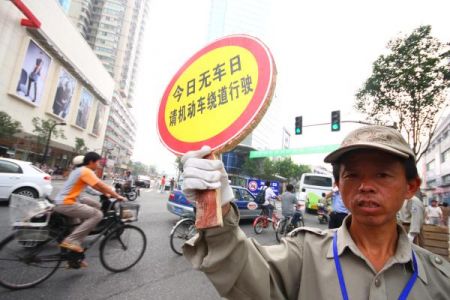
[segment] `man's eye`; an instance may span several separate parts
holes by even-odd
[[[356,174],[354,173],[346,173],[345,175],[344,173],[344,178],[349,179],[357,177],[356,176]]]
[[[387,173],[380,173],[376,175],[378,176],[376,177],[382,178],[386,178],[391,176]]]

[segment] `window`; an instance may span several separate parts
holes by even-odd
[[[448,174],[442,177],[442,183],[446,184],[450,183],[450,174]]]
[[[241,197],[240,201],[241,200],[248,201],[248,202],[255,201],[253,196],[252,195],[248,190],[244,189],[240,189]]]
[[[431,161],[430,162],[426,164],[426,169],[427,171],[431,171],[434,170],[435,166],[435,161],[433,160]]]
[[[442,163],[448,161],[450,158],[450,148],[446,150],[442,153],[441,154],[441,161]]]
[[[430,187],[435,187],[437,183],[436,180],[429,180],[431,181],[427,181],[427,186]]]
[[[2,161],[4,160],[0,161],[0,173],[22,173],[22,170],[19,165],[16,164],[8,161]]]

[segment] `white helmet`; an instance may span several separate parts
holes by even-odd
[[[75,157],[74,157],[72,161],[72,164],[76,166],[79,166],[83,164],[84,159],[84,155],[79,155]]]

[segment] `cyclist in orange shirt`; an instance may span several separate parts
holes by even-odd
[[[87,186],[90,186],[96,190],[122,201],[126,200],[98,178],[94,172],[97,168],[100,161],[101,156],[94,152],[89,152],[84,157],[82,166],[73,170],[70,174],[63,187],[55,198],[55,211],[72,218],[77,218],[82,220],[81,224],[75,228],[71,234],[65,238],[59,246],[76,252],[83,252],[84,250],[81,245],[84,239],[89,233],[103,218],[103,214],[100,209],[100,203],[87,197],[80,197],[80,195]]]

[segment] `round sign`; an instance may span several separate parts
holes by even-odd
[[[258,188],[258,183],[256,181],[252,180],[248,182],[248,189],[253,192],[257,190]]]
[[[258,204],[254,202],[250,202],[247,204],[247,208],[250,210],[256,210],[258,208]]]
[[[257,124],[267,109],[273,94],[276,73],[274,61],[268,48],[259,40],[253,37],[245,35],[233,35],[215,41],[199,51],[185,63],[172,79],[167,87],[161,100],[158,112],[157,125],[159,135],[162,142],[168,149],[176,154],[182,155],[188,151],[200,149],[204,145],[208,145],[215,151],[225,151],[231,149],[244,138]]]

